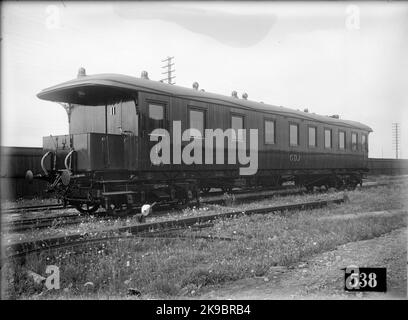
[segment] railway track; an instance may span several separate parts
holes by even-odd
[[[17,207],[7,208],[1,208],[1,214],[17,214],[34,212],[43,211],[52,211],[57,210],[74,208],[74,206],[69,206],[65,207],[61,204],[49,204],[45,205],[37,205]],[[266,189],[244,190],[241,189],[233,191],[231,194],[238,195],[244,194],[264,192],[270,191],[279,193],[279,192],[291,194],[302,193],[304,189],[298,190],[300,189],[292,185],[288,185],[280,188],[270,188]],[[389,177],[389,181],[386,182],[382,181],[383,182],[369,181],[365,182],[363,187],[372,187],[388,185],[388,184],[399,180],[404,181],[405,176],[398,176],[396,177]],[[225,193],[222,191],[213,191],[209,193],[211,194],[203,195],[204,197],[213,196],[219,196]]]
[[[20,232],[32,229],[39,229],[54,226],[59,224],[64,225],[71,225],[86,221],[84,218],[93,217],[97,216],[99,220],[115,218],[119,218],[119,217],[106,214],[105,212],[101,212],[89,216],[76,213],[71,213],[42,217],[17,219],[9,222],[3,222],[3,226],[5,230],[9,230],[15,232]],[[256,200],[261,200],[276,195],[293,195],[302,193],[306,190],[289,186],[287,188],[276,190],[264,190],[261,194],[259,190],[245,193],[241,190],[234,192],[235,201],[246,202]],[[222,204],[226,201],[222,197],[223,193],[217,191],[212,194],[212,198],[208,197],[200,202],[207,205],[214,204]],[[156,213],[153,215],[159,216],[161,212],[169,208],[169,205],[160,205],[155,208]],[[377,183],[369,182],[362,187],[365,188],[376,187],[386,185],[386,183]],[[128,217],[140,211],[140,208],[135,208],[132,213],[122,217]],[[32,208],[41,210],[37,208],[48,206],[33,206]],[[57,205],[52,205],[53,210],[57,210]],[[23,207],[23,213],[28,207]],[[66,209],[61,206],[61,209]]]
[[[141,236],[146,235],[153,231],[157,234],[174,229],[180,230],[195,226],[203,223],[207,223],[220,218],[230,218],[241,215],[266,214],[285,211],[302,210],[320,208],[332,204],[338,204],[345,201],[347,197],[343,196],[328,200],[321,200],[287,205],[273,206],[268,206],[260,208],[244,210],[238,210],[221,213],[213,213],[199,216],[178,218],[174,219],[155,222],[140,223],[117,227],[108,227],[100,230],[87,233],[76,233],[68,235],[57,235],[49,237],[26,241],[28,240],[17,241],[6,246],[4,251],[6,258],[17,257],[26,255],[30,253],[61,248],[66,247],[82,245],[96,242],[107,241],[118,237],[117,233],[126,235],[121,237]]]
[[[5,208],[1,208],[1,214],[18,214],[34,212],[43,211],[52,211],[57,210],[74,208],[74,206],[67,206],[65,207],[61,204],[49,204],[45,205],[37,205],[17,207]],[[291,185],[279,188],[272,188],[260,190],[259,189],[253,190],[247,191],[249,190],[236,190],[231,193],[237,195],[247,193],[257,193],[261,191],[273,191],[278,192],[295,189],[295,187]],[[213,191],[206,195],[202,195],[205,197],[212,196],[219,196],[225,193],[222,191]]]
[[[20,232],[32,229],[38,229],[50,227],[57,224],[70,225],[86,221],[86,218],[98,217],[99,220],[118,218],[124,218],[132,216],[136,213],[140,212],[140,207],[136,207],[131,214],[129,214],[118,216],[108,214],[105,212],[99,212],[89,216],[77,213],[73,213],[63,214],[41,217],[17,219],[13,221],[3,223],[4,229],[15,232]],[[235,199],[238,201],[250,201],[270,197],[270,193],[265,194],[247,195],[244,195]],[[221,197],[216,199],[207,199],[199,203],[208,205],[224,203],[226,200]],[[151,215],[160,216],[162,212],[169,209],[169,205],[165,204],[155,207],[155,212]],[[285,194],[294,194],[295,191],[289,191],[287,190]],[[187,206],[179,206],[179,208],[184,208]],[[276,191],[273,195],[277,195]],[[283,194],[283,191],[278,194]]]
[[[12,221],[4,221],[3,226],[5,229],[15,231],[22,231],[35,228],[44,228],[49,227],[58,222],[63,223],[67,225],[81,222],[84,218],[98,216],[98,218],[105,219],[122,217],[134,215],[136,212],[140,212],[141,207],[136,207],[131,214],[118,216],[110,215],[100,211],[91,215],[86,215],[74,212],[75,213],[70,213],[38,217],[13,219]],[[233,193],[234,197],[237,196],[236,200],[241,201],[247,201],[265,198],[274,195],[278,195],[295,194],[301,192],[296,188],[290,186],[283,189],[277,189],[265,190],[260,194],[261,190],[250,191],[240,190]],[[59,210],[73,208],[54,205],[49,206],[43,205],[45,206],[22,207],[18,208],[13,208],[16,214],[21,213],[25,214],[31,208],[36,211],[40,211],[40,208],[55,210]],[[224,203],[223,192],[216,191],[211,193],[211,196],[207,196],[199,203],[208,204],[220,204]],[[165,210],[169,209],[172,206],[168,204],[162,204],[155,207],[156,215],[158,215]],[[180,206],[178,208],[183,208],[187,206]],[[23,211],[18,212],[19,208]]]
[[[4,214],[18,214],[31,212],[46,211],[57,210],[64,209],[63,205],[61,204],[49,204],[47,205],[42,205],[24,206],[20,207],[8,208],[1,209],[1,213]],[[64,208],[74,208],[72,206],[68,206]]]

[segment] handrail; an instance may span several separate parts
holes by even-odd
[[[45,153],[41,159],[41,167],[46,176],[48,176],[48,172],[45,167],[44,164],[45,159],[53,152],[49,151],[46,154]]]
[[[76,150],[71,150],[67,155],[64,160],[64,164],[66,169],[69,170],[71,170],[72,164],[72,155],[75,151]],[[69,166],[68,163],[68,158],[70,161]]]

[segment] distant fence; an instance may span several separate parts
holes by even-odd
[[[46,182],[44,181],[34,180],[32,184],[27,183],[25,179],[25,173],[27,170],[31,170],[35,173],[41,173],[41,168],[40,163],[42,155],[42,148],[16,147],[1,147],[0,152],[0,191],[2,200],[9,199],[15,199],[23,197],[45,196],[44,190],[46,186]]]
[[[374,158],[370,158],[368,162],[369,174],[378,175],[378,174],[391,175],[395,175],[408,174],[408,159],[390,159]]]
[[[0,163],[1,167],[0,186],[1,199],[16,199],[22,197],[47,196],[44,192],[46,185],[45,181],[34,180],[32,184],[27,183],[25,179],[25,172],[32,169],[33,173],[42,173],[40,162],[43,153],[41,148],[15,147],[0,147]],[[370,158],[368,162],[369,174],[377,175],[380,174],[389,175],[408,174],[408,159],[388,159]]]

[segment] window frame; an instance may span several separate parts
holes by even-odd
[[[333,149],[333,130],[332,128],[324,127],[323,133],[324,143],[324,149]],[[329,131],[330,133],[330,147],[327,147],[326,144],[326,131]]]
[[[316,148],[318,147],[317,138],[317,126],[312,125],[308,125],[307,128],[308,128],[307,133],[307,142],[308,148]],[[312,128],[315,130],[315,137],[314,141],[315,143],[314,145],[310,145],[310,133],[309,129]]]
[[[357,152],[358,150],[358,133],[354,131],[352,131],[351,134],[351,149],[353,152]],[[356,137],[356,140],[355,147],[354,149],[353,140],[353,135],[357,136]]]
[[[205,137],[205,131],[207,127],[207,109],[205,108],[194,106],[188,105],[187,108],[187,129],[191,129],[191,122],[190,111],[195,111],[202,112],[203,114],[203,126],[202,139],[206,138]],[[190,138],[193,137],[195,137],[190,134]]]
[[[341,150],[346,150],[347,148],[347,144],[346,131],[344,130],[340,130],[339,128],[338,133],[338,149]],[[344,146],[342,149],[340,146],[340,133],[343,133],[344,135]]]
[[[361,136],[361,141],[362,149],[364,152],[368,152],[368,134],[362,133]],[[363,145],[363,137],[365,137],[365,142]]]
[[[264,144],[267,145],[275,145],[277,140],[276,137],[276,119],[272,118],[268,118],[264,117],[264,127],[263,125],[264,133]],[[273,123],[273,142],[267,142],[266,139],[266,122],[268,121]]]
[[[242,118],[242,128],[240,129],[245,129],[246,122],[245,115],[240,113],[235,112],[231,112],[230,115],[230,129],[233,129],[232,124],[232,118],[234,117],[238,117]],[[236,142],[240,141],[237,135],[236,138],[233,140],[232,141]]]
[[[148,109],[147,116],[149,120],[159,121],[163,121],[165,122],[167,118],[167,103],[160,101],[151,100],[147,100],[147,105]],[[154,119],[150,117],[150,105],[155,105],[164,107],[163,108],[163,119],[161,120]]]
[[[289,132],[289,147],[299,147],[300,145],[300,123],[296,122],[289,121],[288,124],[289,124],[288,128]],[[292,125],[296,126],[297,128],[297,144],[291,144],[291,131],[290,129]]]
[[[150,121],[163,121],[163,125],[161,129],[165,129],[168,130],[168,124],[167,117],[168,107],[169,103],[165,101],[161,100],[151,99],[145,99],[145,102],[147,106],[147,110],[144,108],[146,110],[145,113],[144,120],[138,120],[143,122],[140,123],[143,123],[143,128],[139,129],[142,130],[141,136],[144,137],[145,135],[150,136],[151,133],[148,133],[147,130],[153,128],[150,128]],[[150,118],[150,104],[159,105],[163,107],[163,120],[157,120]]]

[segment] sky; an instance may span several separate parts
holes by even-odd
[[[42,146],[42,136],[68,134],[68,122],[65,110],[58,104],[37,99],[36,94],[45,88],[75,78],[80,67],[85,67],[87,74],[118,73],[139,77],[143,70],[148,71],[151,80],[162,79],[162,60],[169,56],[175,56],[176,84],[190,88],[195,81],[208,92],[230,95],[233,90],[248,93],[248,99],[313,112],[324,115],[340,114],[340,118],[362,122],[374,129],[369,138],[369,157],[394,158],[395,153],[392,141],[392,123],[399,122],[401,127],[401,156],[408,159],[408,2],[262,2],[100,2],[58,1],[37,2],[7,1],[1,4],[1,146]]]

